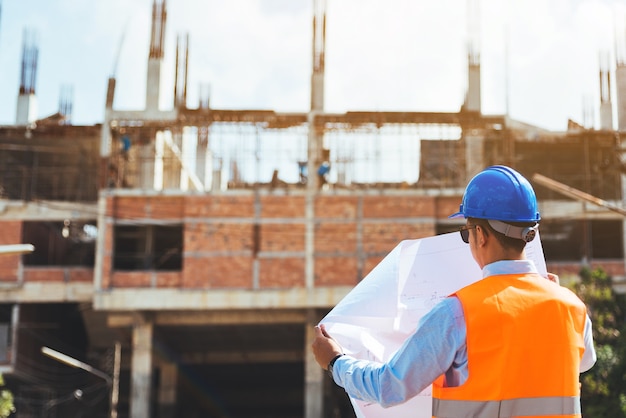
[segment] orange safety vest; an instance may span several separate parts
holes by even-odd
[[[457,387],[445,387],[445,379],[442,375],[433,385],[433,416],[441,418],[543,417],[581,417],[579,374],[579,366],[584,350],[585,306],[574,293],[549,281],[536,274],[513,274],[488,277],[464,288],[456,293],[463,307],[467,331],[468,378],[465,383]]]

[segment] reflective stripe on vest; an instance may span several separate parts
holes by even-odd
[[[540,397],[536,398],[524,398],[496,401],[471,401],[449,400],[433,399],[433,417],[476,418],[494,418],[536,416],[555,416],[560,415],[569,416],[581,414],[580,401],[579,397]]]

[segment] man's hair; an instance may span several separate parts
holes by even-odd
[[[486,219],[474,218],[468,218],[469,222],[480,226],[484,229],[487,235],[492,234],[504,248],[514,250],[518,252],[522,252],[526,245],[526,241],[516,238],[509,237],[501,233],[494,230]],[[507,222],[507,224],[520,227],[531,227],[537,224],[534,222]]]

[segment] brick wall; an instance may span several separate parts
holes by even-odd
[[[13,255],[0,255],[0,282],[17,282],[19,278],[18,278],[21,255],[11,254]],[[2,223],[2,228],[0,234],[0,245],[5,245],[18,244],[22,243],[22,221],[6,221]]]
[[[64,283],[86,283],[93,282],[93,268],[83,267],[43,266],[23,266],[22,261],[23,255],[17,254],[10,254],[8,255],[0,255],[0,282],[11,283],[47,282]],[[22,237],[22,220],[15,220],[13,221],[3,221],[1,226],[0,241],[0,245],[7,245],[24,243]]]
[[[128,196],[107,198],[106,222],[103,227],[104,247],[100,249],[103,259],[101,288],[280,289],[306,286],[306,204],[304,195],[267,195],[237,194],[233,195],[167,196]],[[391,196],[357,195],[320,195],[314,201],[313,245],[314,249],[313,281],[314,286],[351,286],[359,282],[402,240],[435,235],[437,222],[447,222],[447,216],[459,209],[460,196],[426,197],[407,194]],[[147,224],[165,222],[183,224],[183,261],[181,271],[115,271],[112,267],[114,247],[113,230],[116,223],[129,221]],[[93,268],[37,267],[21,266],[21,255],[0,256],[0,282],[93,282]],[[22,221],[2,221],[0,245],[21,243]],[[577,276],[581,264],[573,263],[548,263],[548,269],[566,278]],[[623,260],[594,261],[594,266],[600,266],[612,276],[625,276]]]
[[[306,201],[304,195],[270,195],[235,194],[231,195],[213,195],[158,197],[108,197],[102,287],[178,287],[194,289],[248,289],[304,287],[306,262]],[[314,286],[334,286],[355,285],[402,240],[431,236],[436,232],[435,224],[440,216],[438,198],[407,195],[390,196],[349,195],[317,196],[314,201],[315,220],[313,225],[314,267]],[[114,271],[111,266],[113,251],[113,222],[132,220],[142,223],[164,221],[184,223],[183,271],[166,276],[161,273],[136,271],[130,272]],[[443,207],[451,213],[458,208],[458,197],[453,204],[444,198]]]
[[[23,267],[23,283],[34,282],[44,282],[67,283],[88,283],[93,282],[93,268],[81,267],[67,267],[46,266],[42,267]]]

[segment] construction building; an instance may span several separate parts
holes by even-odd
[[[101,416],[142,418],[157,417],[317,418],[354,416],[347,398],[316,364],[309,348],[315,324],[401,241],[455,231],[462,223],[446,218],[458,209],[466,182],[488,164],[509,164],[532,180],[538,195],[542,217],[540,233],[549,270],[567,280],[585,266],[601,267],[617,280],[625,276],[622,139],[626,124],[626,62],[616,63],[618,130],[613,129],[609,71],[603,71],[602,130],[571,123],[567,132],[551,132],[510,119],[507,115],[483,115],[480,98],[480,54],[468,53],[468,88],[464,105],[456,112],[350,112],[338,114],[324,112],[325,1],[314,0],[310,112],[281,114],[270,110],[229,110],[186,106],[188,41],[178,42],[174,102],[170,110],[159,110],[159,90],[167,12],[165,0],[154,0],[145,110],[123,111],[114,109],[115,78],[109,79],[103,124],[76,127],[68,121],[72,106],[64,101],[59,113],[38,121],[33,118],[37,48],[26,41],[16,126],[0,126],[0,244],[33,243],[35,252],[0,256],[0,369],[15,397],[16,417]],[[405,166],[405,180],[384,177],[383,166]],[[78,361],[71,368],[63,358],[46,355],[44,347]]]

